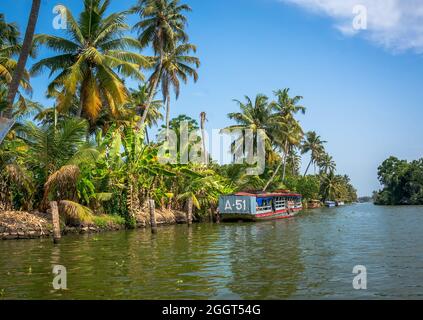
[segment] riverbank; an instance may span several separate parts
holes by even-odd
[[[53,236],[53,227],[51,215],[47,213],[36,212],[10,211],[0,211],[0,240],[34,239],[38,238],[49,237]],[[80,225],[70,226],[61,225],[61,231],[62,235],[73,234],[80,234],[99,233],[111,231],[116,231],[126,229],[125,221],[121,217],[109,215],[104,215],[100,216],[95,216],[92,223],[81,223]],[[169,225],[186,223],[186,215],[184,212],[172,210],[166,210],[156,209],[156,215],[157,225]],[[149,216],[147,212],[139,212],[136,216],[136,228],[144,228],[149,226]]]

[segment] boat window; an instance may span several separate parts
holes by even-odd
[[[264,212],[271,211],[272,209],[272,198],[258,198],[257,201],[257,212]]]
[[[286,202],[285,198],[283,197],[275,197],[275,207],[276,209],[285,208]]]

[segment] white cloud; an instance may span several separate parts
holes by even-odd
[[[360,34],[378,45],[395,52],[412,51],[423,54],[423,0],[279,0],[283,2],[297,5],[316,13],[327,15],[335,20],[335,27],[344,34],[350,36]],[[368,22],[367,30],[362,30],[358,31],[353,28],[353,20],[356,15],[353,12],[353,8],[358,5],[362,5],[367,8]]]

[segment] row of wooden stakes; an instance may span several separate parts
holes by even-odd
[[[53,226],[53,240],[55,244],[59,243],[61,238],[60,221],[58,206],[58,203],[55,201],[51,201],[50,204]],[[153,234],[157,234],[157,224],[155,210],[155,200],[149,200],[148,203],[149,204],[150,222],[151,230]],[[188,199],[188,203],[187,218],[187,222],[188,226],[191,226],[193,221],[192,217],[192,213],[193,203],[192,199]]]

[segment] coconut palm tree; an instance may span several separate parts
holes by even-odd
[[[0,14],[0,84],[4,84],[8,85],[12,81],[13,71],[16,67],[17,62],[11,59],[13,55],[19,53],[20,47],[18,43],[19,32],[17,26],[6,22],[3,14]]]
[[[320,136],[316,134],[316,132],[312,131],[311,132],[307,132],[306,135],[304,142],[303,140],[302,149],[302,154],[306,153],[311,152],[311,154],[310,161],[304,174],[305,177],[311,165],[311,164],[316,163],[324,151],[324,146],[323,146],[326,142],[327,141],[322,141]]]
[[[161,82],[161,86],[163,99],[166,103],[166,140],[168,140],[168,134],[170,118],[170,88],[173,87],[175,94],[177,100],[180,93],[180,81],[187,83],[189,77],[193,78],[195,83],[198,79],[198,74],[195,68],[200,66],[199,58],[188,55],[192,52],[196,53],[196,47],[191,44],[185,43],[179,45],[169,52],[166,51],[163,58],[159,58],[156,64],[155,70],[150,77],[150,83]],[[155,78],[161,78],[158,80]]]
[[[289,88],[275,91],[274,94],[278,100],[271,102],[271,107],[276,113],[271,120],[274,142],[283,154],[281,161],[271,177],[266,184],[263,191],[266,191],[272,181],[274,180],[280,169],[283,165],[282,181],[285,181],[287,160],[290,148],[299,145],[303,136],[303,131],[299,123],[295,118],[295,114],[299,112],[305,114],[306,108],[298,104],[302,98],[301,96],[296,96],[292,98],[289,95]]]
[[[8,23],[5,18],[4,14],[0,13],[0,46],[3,47],[4,43],[11,43],[16,44],[19,33],[17,25],[13,23]]]
[[[55,189],[54,194],[61,200],[68,200],[75,201],[77,197],[75,188],[76,180],[79,175],[79,166],[83,163],[87,163],[96,159],[98,152],[93,146],[85,141],[88,125],[86,121],[81,119],[69,118],[56,124],[50,123],[42,126],[38,126],[31,122],[26,123],[18,132],[19,139],[25,142],[27,147],[26,151],[25,166],[33,173],[35,182],[36,189],[38,193],[38,199],[43,199],[41,206],[43,210],[47,207],[48,197]]]
[[[295,147],[295,146],[290,149],[288,154],[287,163],[291,166],[292,174],[293,176],[299,174],[299,172],[301,164],[301,157],[298,153],[298,147]]]
[[[228,117],[236,122],[237,124],[228,127],[222,130],[231,132],[238,130],[242,131],[245,135],[245,130],[250,130],[253,134],[253,142],[254,140],[253,152],[255,153],[257,149],[257,138],[259,134],[265,144],[266,158],[271,157],[274,152],[272,147],[273,135],[272,137],[273,132],[271,124],[272,120],[272,109],[268,101],[269,100],[267,96],[260,94],[255,97],[254,102],[250,97],[246,96],[245,97],[246,102],[242,102],[238,100],[234,100],[238,105],[241,110],[238,112],[228,114]],[[246,151],[243,143],[244,137],[243,135],[239,137],[237,145],[242,146],[243,150],[234,150],[236,154],[245,154]]]
[[[32,47],[35,28],[38,18],[41,0],[33,0],[30,14],[25,35],[24,39],[17,64],[13,76],[12,81],[10,82],[8,94],[8,108],[6,113],[6,117],[11,118],[13,111],[13,104],[20,84],[23,77],[25,73],[25,66]]]
[[[305,115],[306,109],[304,106],[297,104],[304,98],[301,96],[295,96],[291,98],[289,94],[290,88],[284,88],[286,89],[274,91],[274,95],[276,96],[277,100],[271,103],[272,108],[282,117],[289,119],[295,118],[293,116],[299,112]]]
[[[49,175],[53,173],[65,165],[77,163],[83,153],[94,154],[94,149],[86,143],[85,136],[87,128],[87,124],[85,120],[71,118],[60,122],[56,127],[54,124],[47,124],[40,127],[31,122],[26,123],[19,133],[20,137],[28,144],[28,157],[27,164],[35,173],[41,183],[44,183]]]
[[[135,110],[138,115],[142,117],[146,111],[146,105],[149,95],[148,87],[145,83],[144,85],[139,85],[137,89],[130,89],[131,94],[130,101],[128,105],[134,110]],[[163,115],[160,111],[163,105],[163,101],[159,100],[151,100],[149,112],[146,116],[145,122],[148,128],[158,125],[158,121],[163,120]],[[149,137],[147,127],[145,131],[147,142],[149,144]]]
[[[112,114],[116,113],[118,106],[128,102],[129,95],[121,76],[130,76],[140,80],[144,78],[139,68],[150,66],[150,59],[136,52],[128,51],[129,48],[140,49],[140,45],[137,40],[123,35],[129,28],[125,21],[125,12],[116,12],[108,16],[104,15],[111,1],[105,0],[84,0],[84,8],[80,15],[79,20],[75,20],[70,10],[66,8],[69,38],[65,38],[44,34],[35,36],[36,43],[45,45],[52,50],[58,52],[59,55],[43,59],[33,65],[30,72],[35,75],[40,73],[46,68],[50,70],[50,75],[56,76],[48,87],[48,92],[59,92],[57,106],[60,112],[67,111],[71,105],[75,95],[79,95],[80,103],[77,115],[93,121],[98,117],[102,109],[107,106]]]
[[[339,177],[337,176],[332,172],[327,175],[326,174],[321,177],[321,193],[323,196],[323,200],[336,200],[336,195],[338,192],[340,188],[339,181]]]
[[[15,115],[12,113],[16,112],[16,108],[10,109],[8,103],[8,90],[18,63],[14,58],[22,49],[22,45],[18,42],[19,32],[15,24],[10,24],[5,21],[4,16],[0,13],[0,114],[6,112],[8,117],[10,118]],[[19,85],[27,95],[32,93],[32,89],[29,83],[29,73],[25,69]],[[26,107],[27,101],[19,91],[17,91],[18,97],[17,106],[21,109]]]
[[[333,161],[333,157],[326,153],[323,153],[318,160],[317,166],[318,165],[320,169],[320,173],[327,174],[334,173],[336,169],[336,164],[334,160]]]
[[[188,36],[185,31],[187,19],[183,13],[192,10],[187,4],[180,4],[180,0],[139,0],[137,4],[131,10],[132,13],[137,13],[141,20],[135,24],[134,28],[138,33],[138,39],[142,47],[147,46],[151,44],[157,60],[155,71],[157,75],[150,84],[150,94],[146,106],[146,112],[141,119],[139,123],[139,128],[142,128],[146,119],[152,101],[160,80],[166,52],[172,52],[177,46],[178,41],[184,43],[188,40]]]

